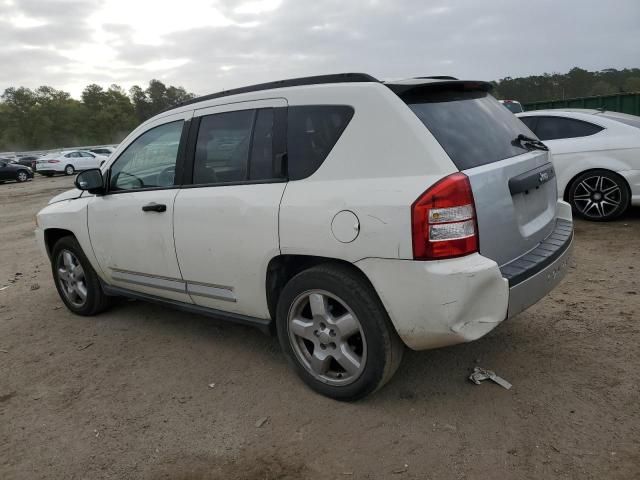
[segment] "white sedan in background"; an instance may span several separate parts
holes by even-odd
[[[581,109],[541,110],[521,113],[516,115],[552,150],[559,195],[571,204],[576,214],[588,220],[599,221],[611,220],[621,215],[631,205],[640,205],[640,117],[616,112]]]
[[[36,162],[36,171],[41,174],[47,176],[52,176],[57,173],[63,173],[66,175],[72,175],[79,171],[95,168],[99,168],[109,157],[81,150],[65,150],[60,152],[49,154],[39,158]]]

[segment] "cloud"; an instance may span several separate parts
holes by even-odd
[[[640,3],[636,0],[618,0],[614,16],[610,5],[596,0],[537,1],[534,8],[530,2],[507,0],[451,0],[447,1],[399,0],[257,0],[199,0],[183,1],[180,8],[167,8],[161,1],[106,0],[102,2],[42,2],[38,0],[15,0],[0,7],[0,18],[21,18],[40,22],[29,28],[19,27],[6,20],[0,22],[0,40],[3,64],[19,68],[0,69],[0,89],[17,85],[35,86],[46,83],[58,88],[71,88],[90,83],[108,84],[117,81],[126,88],[156,77],[200,94],[287,77],[345,71],[365,71],[383,79],[432,74],[448,74],[464,78],[490,79],[567,70],[577,65],[589,69],[638,67]]]

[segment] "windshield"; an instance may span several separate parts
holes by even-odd
[[[525,153],[527,149],[519,142],[515,140],[519,134],[537,138],[526,126],[491,95],[484,91],[466,91],[458,89],[446,88],[448,89],[424,89],[420,92],[403,98],[411,109],[434,136],[452,160],[459,170],[463,170],[495,162]]]
[[[515,102],[509,101],[511,102],[503,102],[505,103],[501,104],[513,113],[520,113],[524,111],[520,103],[519,102]]]

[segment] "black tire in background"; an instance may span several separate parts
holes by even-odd
[[[629,188],[626,182],[620,175],[605,169],[594,169],[581,174],[574,179],[569,188],[567,197],[575,214],[580,217],[592,221],[608,221],[616,219],[626,211],[630,202],[630,195]]]
[[[279,341],[287,359],[301,379],[316,392],[338,400],[349,401],[357,400],[381,388],[394,374],[401,362],[404,346],[397,334],[378,296],[364,276],[348,267],[336,264],[322,264],[299,273],[286,284],[278,301],[276,319]],[[361,356],[360,368],[357,374],[352,374],[345,384],[341,384],[340,373],[341,366],[333,356],[321,369],[325,374],[314,373],[313,355],[319,347],[318,354],[331,357],[333,351],[338,355],[345,352],[344,348],[350,348],[347,355]],[[327,318],[311,313],[311,299],[305,310],[297,310],[297,306],[307,295],[310,300],[312,295],[325,296],[331,313]],[[339,329],[337,335],[332,329],[333,322],[351,314],[355,317],[359,330],[346,341],[342,341],[343,337]],[[306,315],[307,326],[303,336],[296,336],[300,323],[293,325],[299,315]]]
[[[66,165],[64,171],[65,175],[69,176],[74,174],[75,172],[75,168],[71,165]]]
[[[78,315],[89,316],[95,315],[105,310],[110,305],[110,298],[103,291],[98,276],[88,260],[79,244],[75,238],[71,236],[66,236],[57,241],[52,250],[51,259],[52,272],[55,285],[62,300],[70,311]],[[65,292],[65,282],[61,273],[61,267],[65,262],[63,257],[69,252],[82,269],[84,280],[84,289],[86,292],[86,298],[84,302],[74,302],[72,298]]]
[[[25,170],[18,170],[16,174],[16,181],[20,183],[25,182],[29,179],[29,175],[27,171]]]

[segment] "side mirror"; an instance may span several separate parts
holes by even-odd
[[[89,169],[78,174],[74,182],[76,187],[81,190],[96,194],[104,193],[104,180],[100,169]]]

